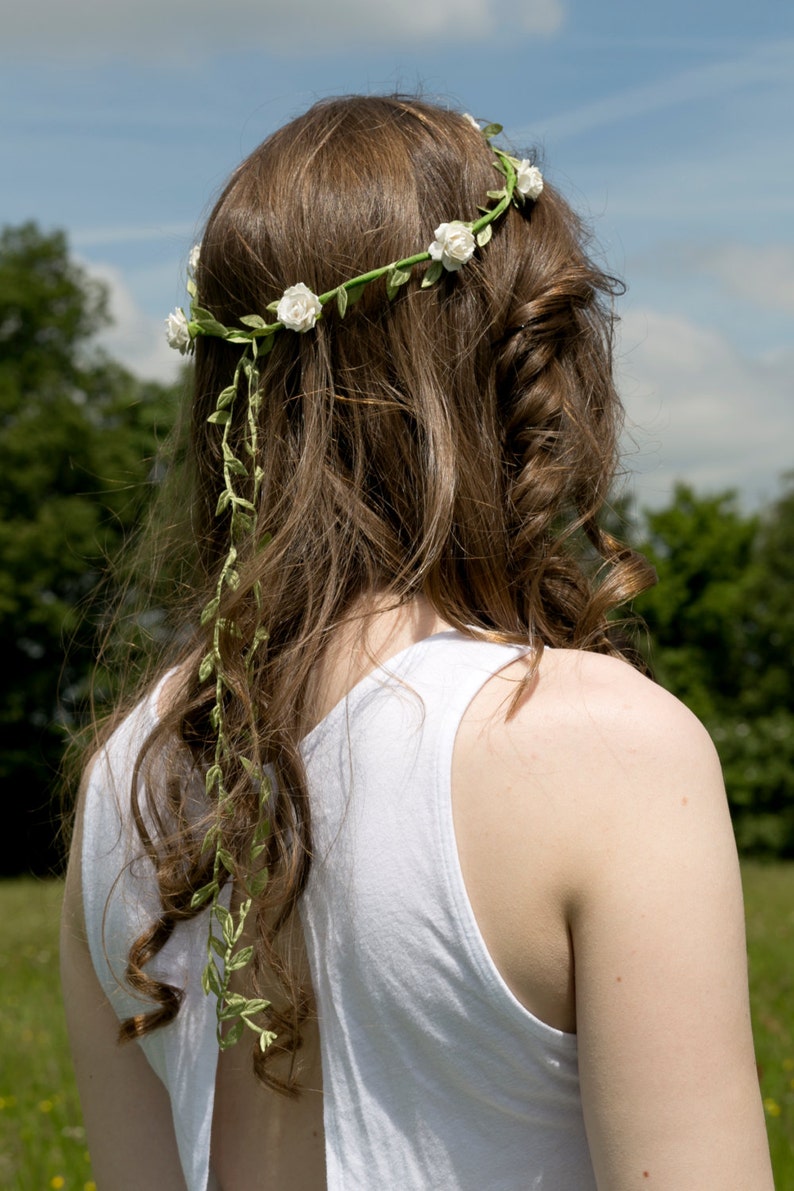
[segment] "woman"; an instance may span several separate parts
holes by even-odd
[[[169,319],[172,343],[197,354],[188,458],[191,561],[179,629],[143,699],[98,750],[86,778],[65,898],[63,962],[67,1012],[94,1167],[99,1187],[502,1189],[772,1187],[750,1035],[739,871],[718,765],[704,731],[682,706],[627,664],[609,635],[609,613],[652,581],[645,564],[597,527],[614,473],[620,407],[611,376],[611,281],[586,256],[581,225],[535,168],[490,144],[498,129],[410,98],[325,101],[271,137],[236,171],[211,215],[195,266],[191,311]]]

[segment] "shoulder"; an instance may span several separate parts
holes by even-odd
[[[667,763],[674,757],[713,763],[716,754],[705,728],[680,700],[619,658],[575,650],[548,650],[544,656],[535,689],[517,711],[515,731],[536,736],[552,745],[565,745],[565,751],[582,761],[588,753],[603,759],[612,771],[644,764]]]
[[[591,876],[655,851],[661,861],[686,847],[699,847],[705,839],[722,840],[728,852],[734,847],[719,761],[706,729],[680,701],[618,658],[572,650],[548,650],[538,672],[511,715],[506,713],[524,670],[516,662],[489,681],[471,707],[462,739],[461,763],[473,766],[485,789],[499,798],[517,839],[544,839],[554,852],[561,880],[566,872],[578,888]]]
[[[516,707],[504,715],[508,702],[525,673],[523,663],[517,661],[493,677],[479,697],[478,719],[482,725],[487,718],[489,734],[506,742],[527,760],[533,758],[562,768],[579,767],[591,771],[597,763],[604,765],[614,778],[623,768],[633,772],[641,765],[668,764],[673,757],[713,765],[717,757],[709,735],[699,720],[674,696],[619,658],[577,650],[546,650],[535,678],[522,694]]]

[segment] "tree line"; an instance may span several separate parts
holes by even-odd
[[[0,846],[0,874],[56,869],[62,855],[55,828],[60,816],[60,776],[65,746],[84,709],[97,649],[96,612],[87,613],[106,566],[141,522],[160,479],[159,451],[173,423],[184,387],[141,381],[96,347],[96,335],[108,322],[106,292],[71,258],[64,235],[27,224],[0,230],[0,647],[0,771],[6,811]],[[677,486],[666,508],[642,511],[626,520],[619,531],[656,566],[660,584],[636,600],[633,612],[645,623],[638,640],[656,679],[678,696],[706,723],[720,753],[739,845],[745,853],[794,856],[794,709],[791,662],[794,652],[794,475],[784,478],[778,499],[759,512],[744,512],[735,492],[701,495],[686,485]]]

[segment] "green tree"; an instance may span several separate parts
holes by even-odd
[[[33,223],[0,231],[0,645],[4,662],[0,678],[0,778],[14,815],[0,855],[0,872],[43,867],[56,855],[49,846],[52,792],[64,745],[63,720],[85,688],[95,646],[89,629],[80,629],[83,602],[96,585],[104,563],[137,522],[146,503],[157,437],[171,425],[175,390],[136,379],[92,346],[92,338],[108,322],[106,292],[70,258],[63,233],[42,233]]]
[[[794,489],[790,484],[782,499],[759,515],[743,514],[733,492],[701,497],[684,484],[677,487],[670,507],[645,512],[639,546],[657,568],[659,586],[637,599],[637,610],[644,618],[650,634],[650,659],[656,678],[698,714],[710,730],[720,754],[739,845],[746,852],[794,855],[794,703],[792,699],[792,658],[794,654]]]
[[[785,476],[781,496],[761,515],[754,558],[755,565],[749,592],[753,614],[747,640],[748,662],[756,675],[752,690],[748,695],[748,704],[762,710],[783,707],[794,711],[794,472]]]
[[[650,662],[659,681],[677,694],[704,720],[732,707],[742,692],[745,678],[745,648],[748,612],[748,590],[754,566],[753,555],[758,518],[741,513],[734,492],[699,497],[688,485],[678,484],[669,507],[645,512],[641,548],[656,569],[660,583],[637,600],[637,607],[648,627],[652,642]]]

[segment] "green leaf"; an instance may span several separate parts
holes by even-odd
[[[482,134],[486,139],[490,139],[503,131],[503,126],[498,123],[491,123],[482,128]]]
[[[224,512],[228,507],[231,501],[231,494],[228,490],[224,490],[219,496],[215,512],[215,516],[218,516]]]
[[[226,970],[231,972],[239,970],[245,967],[251,960],[253,953],[253,946],[247,946],[236,953],[226,961]]]
[[[247,477],[248,473],[247,469],[243,463],[238,459],[235,458],[227,461],[227,466],[230,473],[235,475]]]
[[[269,875],[269,869],[265,868],[257,872],[248,876],[245,881],[245,887],[247,891],[252,897],[259,897],[268,883]]]
[[[247,344],[251,342],[251,334],[241,331],[227,331],[223,337],[228,342],[238,344]]]
[[[242,1014],[246,1017],[261,1013],[267,1010],[272,1005],[269,1000],[255,998],[246,1001]]]
[[[204,331],[216,336],[224,338],[229,335],[228,329],[216,319],[207,311],[194,305],[191,310],[191,317],[190,322],[195,324]]]
[[[276,313],[281,299],[275,300],[266,306],[266,310],[271,313]]]
[[[190,905],[192,909],[196,909],[208,901],[218,889],[217,883],[211,882],[198,890],[192,895]]]
[[[215,667],[215,656],[210,652],[205,655],[201,662],[199,669],[199,681],[203,682],[207,680],[213,672]]]
[[[238,507],[248,510],[253,513],[256,513],[256,508],[251,501],[241,497],[237,496],[235,498],[235,502]]]
[[[238,993],[231,992],[227,992],[224,1001],[224,1006],[230,1008],[236,1015],[244,1012],[248,1003],[245,997]]]
[[[260,782],[264,779],[261,767],[247,757],[241,756],[240,761],[246,773],[251,780],[255,782]]]
[[[348,307],[355,305],[362,297],[367,287],[367,283],[348,287],[346,291],[348,302]]]
[[[223,1006],[218,1013],[218,1019],[221,1021],[231,1020],[242,1015],[245,1010],[247,1003],[246,999],[239,994],[233,993],[227,993]],[[227,962],[226,969],[230,970]]]
[[[221,976],[219,971],[215,962],[211,959],[208,963],[205,971],[209,988],[218,997],[222,996],[223,988]]]
[[[200,622],[202,626],[206,625],[209,621],[213,620],[217,613],[219,606],[219,598],[216,596],[206,604],[201,614]]]
[[[505,188],[499,190],[489,190],[487,193],[488,197],[499,200],[503,199],[505,197],[507,192]]]
[[[219,1048],[222,1050],[229,1049],[237,1043],[242,1035],[244,1030],[244,1022],[238,1021],[232,1026],[219,1042]]]
[[[230,411],[227,409],[217,409],[207,418],[207,422],[212,424],[223,425],[227,424],[230,420]]]
[[[262,329],[267,325],[264,319],[259,315],[254,314],[243,316],[238,320],[244,325],[256,329]]]
[[[425,273],[421,283],[421,288],[427,288],[437,282],[444,272],[444,268],[441,261],[433,261]]]
[[[221,409],[230,406],[236,397],[236,388],[233,384],[225,388],[219,393],[216,404],[216,409]]]
[[[231,528],[234,535],[238,537],[248,533],[253,529],[254,521],[252,517],[236,510],[233,514]]]
[[[218,830],[217,825],[213,824],[208,830],[202,843],[201,850],[202,855],[215,846],[216,841],[218,834]]]
[[[260,1050],[264,1053],[265,1050],[277,1040],[278,1035],[270,1031],[262,1031],[259,1036],[259,1044]]]
[[[208,796],[216,785],[219,784],[223,777],[223,772],[221,766],[217,764],[213,764],[207,771],[205,778],[205,789]]]
[[[263,356],[267,355],[272,349],[275,339],[275,333],[271,333],[257,340],[257,347],[258,355]]]
[[[493,233],[492,224],[488,224],[476,235],[476,242],[479,247],[484,247],[490,240]]]
[[[271,829],[269,818],[263,818],[258,822],[254,832],[253,839],[256,844],[258,844],[268,839]]]
[[[337,307],[340,317],[344,318],[348,307],[349,301],[347,290],[342,286],[337,290],[336,299]]]
[[[233,927],[232,915],[226,907],[219,903],[219,904],[215,906],[215,917],[223,930],[228,926],[231,930]]]
[[[230,875],[235,875],[235,866],[234,861],[230,853],[225,849],[219,848],[217,853],[221,863]]]
[[[224,944],[214,933],[209,936],[209,942],[210,946],[220,958],[225,960],[226,954],[226,948]]]
[[[389,300],[393,300],[399,290],[400,287],[410,280],[410,270],[401,270],[396,268],[387,273],[386,286],[387,296]]]

